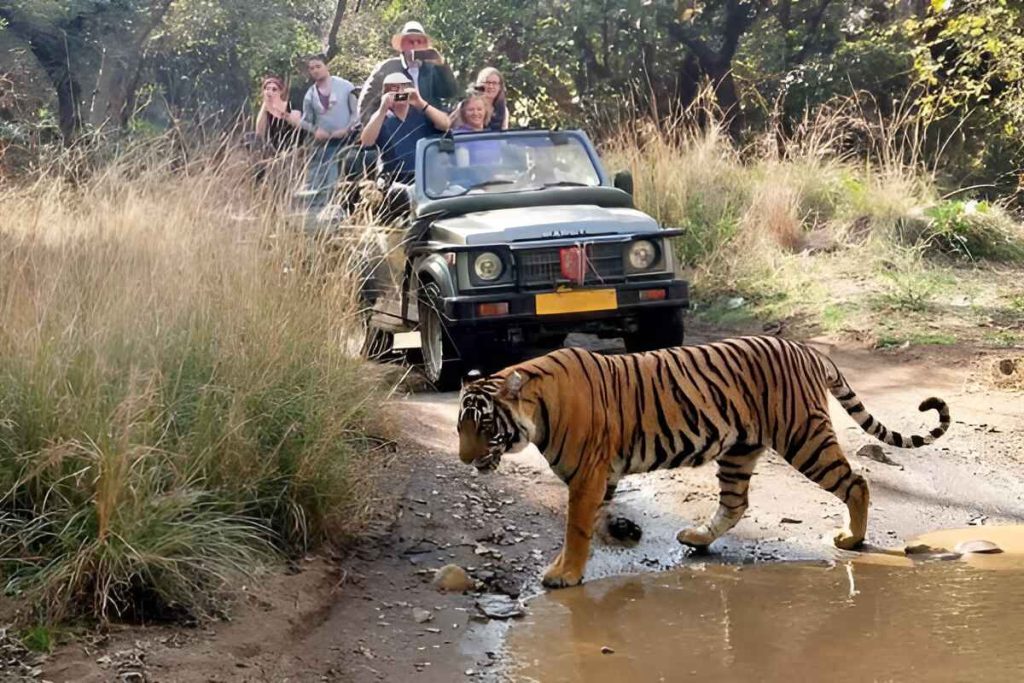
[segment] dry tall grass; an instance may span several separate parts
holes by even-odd
[[[210,612],[222,590],[280,552],[298,552],[324,541],[343,541],[366,527],[374,504],[369,480],[379,468],[365,466],[375,443],[367,435],[381,432],[382,376],[345,350],[356,315],[352,270],[332,265],[301,237],[286,235],[277,195],[252,189],[245,160],[222,150],[186,154],[168,138],[125,150],[78,181],[57,163],[29,183],[0,190],[0,555],[10,591],[27,591],[47,619],[82,614],[103,617]]]
[[[658,126],[645,121],[622,127],[623,132],[602,149],[610,169],[630,168],[635,178],[637,204],[667,226],[688,228],[689,234],[675,241],[681,260],[692,268],[697,299],[706,302],[720,296],[738,294],[763,301],[799,298],[820,283],[807,264],[808,254],[860,251],[863,263],[878,261],[880,255],[918,247],[946,258],[1024,261],[1024,228],[997,205],[944,198],[925,150],[941,150],[941,144],[929,139],[929,126],[911,111],[899,111],[889,119],[878,116],[871,104],[854,97],[815,112],[790,131],[777,125],[742,149],[730,139],[708,96]]]

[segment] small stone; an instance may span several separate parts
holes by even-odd
[[[911,556],[927,556],[922,559],[947,561],[959,559],[962,553],[957,552],[952,552],[945,548],[930,546],[926,544],[907,545],[904,550],[905,554]]]
[[[506,595],[496,594],[490,594],[479,597],[476,602],[476,605],[481,612],[490,619],[505,619],[522,616],[524,612],[522,607],[518,601],[513,599]]]
[[[421,608],[415,608],[412,610],[413,618],[417,623],[421,624],[433,620],[433,614],[431,611]]]
[[[785,524],[801,524],[802,520],[795,518],[787,517],[783,517],[780,521],[780,523]]]
[[[971,553],[986,554],[993,554],[1002,553],[1003,551],[999,546],[992,542],[978,539],[980,540],[971,540],[962,542],[956,545],[954,549],[957,552],[963,554]]]
[[[449,564],[438,569],[432,582],[433,586],[438,590],[442,592],[465,592],[474,588],[475,584],[464,569],[454,564]]]
[[[946,551],[943,549],[937,549],[925,544],[917,544],[913,545],[907,545],[904,550],[905,554],[909,555],[926,554]]]
[[[466,676],[474,676],[476,675],[476,671],[472,669],[466,669],[465,672],[464,672]]]
[[[612,648],[607,646],[602,646],[601,649],[601,653],[604,654],[612,654],[616,651]]]
[[[899,466],[899,464],[888,457],[883,448],[877,444],[866,444],[859,449],[856,453],[859,457],[867,458],[883,464],[894,466]]]

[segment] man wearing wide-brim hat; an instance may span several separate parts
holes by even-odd
[[[455,97],[458,93],[458,85],[451,69],[440,54],[432,48],[430,37],[418,21],[408,21],[400,32],[392,36],[392,47],[400,54],[378,64],[363,85],[358,103],[358,115],[364,126],[379,106],[384,78],[390,74],[401,73],[408,77],[423,99],[435,107],[444,109],[447,99]]]

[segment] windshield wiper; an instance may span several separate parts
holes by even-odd
[[[541,188],[560,187],[594,187],[593,185],[575,181],[566,181],[557,181],[545,183],[540,186]]]
[[[490,180],[481,181],[470,186],[463,191],[452,196],[462,196],[473,190],[493,186],[514,184],[515,180],[501,179],[488,179]]]

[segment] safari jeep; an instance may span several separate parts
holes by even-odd
[[[365,291],[370,311],[365,349],[370,356],[392,351],[400,340],[418,337],[425,377],[442,391],[456,387],[467,370],[500,368],[526,349],[547,350],[560,346],[568,333],[579,332],[622,338],[631,352],[682,344],[684,311],[688,304],[688,284],[680,278],[669,240],[683,231],[662,229],[654,219],[633,207],[631,176],[624,171],[610,180],[588,138],[580,131],[523,130],[466,134],[421,140],[417,147],[415,186],[392,188],[392,202],[398,197],[399,228],[390,231],[382,260]]]

